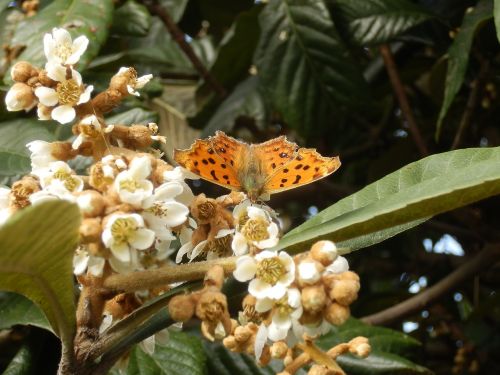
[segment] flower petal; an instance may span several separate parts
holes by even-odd
[[[274,296],[271,292],[271,288],[270,284],[260,279],[253,279],[249,284],[248,288],[248,292],[252,295],[259,299],[262,298],[273,298],[273,299],[282,297],[286,291],[286,289],[285,288],[282,295],[278,297],[274,297]]]
[[[115,244],[113,243],[110,247],[110,249],[112,253],[119,261],[124,262],[129,262],[131,257],[130,258],[130,253],[129,246],[125,243],[119,244]]]
[[[86,87],[85,91],[81,94],[78,102],[76,103],[79,104],[85,103],[89,101],[91,96],[91,92],[93,91],[93,85],[90,85]]]
[[[254,277],[257,270],[257,265],[253,258],[249,256],[243,256],[237,260],[237,266],[233,274],[236,280],[243,282],[250,280]]]
[[[42,104],[49,107],[54,106],[58,104],[58,95],[56,91],[54,89],[42,86],[41,86],[37,88],[36,88],[34,93]]]
[[[271,310],[271,307],[272,309],[274,303],[272,299],[266,298],[262,298],[264,299],[257,299],[256,302],[255,307],[255,311],[262,313]]]
[[[155,238],[155,234],[152,230],[144,228],[141,228],[137,229],[134,236],[129,240],[130,244],[130,245],[139,250],[143,250],[149,248],[154,242]]]
[[[53,119],[61,123],[61,124],[65,124],[70,122],[75,118],[76,114],[74,108],[68,105],[62,105],[53,109],[51,115]]]
[[[87,47],[89,43],[89,39],[85,36],[84,35],[77,37],[73,42],[73,52],[66,61],[66,65],[67,64],[73,65],[77,63],[87,48]]]
[[[47,72],[47,76],[51,79],[55,81],[60,82],[66,81],[66,68],[58,63],[49,62],[45,65],[45,69]]]

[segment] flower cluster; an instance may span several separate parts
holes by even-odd
[[[341,325],[350,315],[349,305],[356,299],[360,286],[359,277],[349,270],[347,261],[330,241],[317,242],[308,252],[292,257],[285,251],[276,250],[280,234],[277,215],[271,208],[251,202],[244,193],[234,192],[214,199],[201,194],[195,196],[185,180],[197,178],[187,171],[163,161],[152,147],[155,142],[164,142],[156,124],[106,124],[104,115],[117,106],[127,95],[135,95],[151,78],[151,74],[139,77],[133,68],[122,68],[111,79],[107,89],[91,98],[93,87],[85,85],[80,74],[75,68],[90,42],[84,35],[73,40],[67,29],[55,29],[44,37],[44,50],[47,62],[42,70],[26,62],[16,62],[11,72],[14,83],[5,98],[8,111],[37,109],[39,120],[55,120],[62,124],[73,123],[72,130],[74,138],[66,142],[33,141],[27,144],[31,157],[31,173],[14,182],[10,188],[0,188],[0,226],[18,210],[52,200],[64,200],[76,204],[81,212],[80,239],[73,260],[74,271],[81,288],[79,310],[92,305],[92,312],[77,314],[77,338],[94,342],[96,335],[105,335],[111,325],[130,314],[147,300],[172,288],[167,282],[149,289],[140,284],[124,293],[121,284],[101,294],[102,285],[114,277],[123,280],[137,271],[173,270],[170,258],[174,253],[176,263],[208,260],[202,273],[195,271],[183,279],[169,279],[177,282],[205,276],[203,289],[173,297],[169,303],[170,316],[181,324],[196,316],[201,322],[201,333],[210,340],[221,340],[229,350],[254,354],[260,364],[267,364],[271,358],[283,359],[287,375],[314,360],[314,373],[331,373],[331,359],[347,351],[364,357],[371,351],[367,339],[358,338],[337,346],[326,353],[318,353],[311,339],[329,331],[332,325]],[[236,280],[248,283],[248,292],[237,320],[230,318],[227,298],[222,289],[225,277],[232,272]],[[144,350],[151,354],[156,341],[166,338],[165,330],[141,343]],[[87,158],[91,167],[82,172],[73,161],[76,157]],[[98,298],[98,302],[87,303],[87,298]],[[306,356],[295,354],[299,348]],[[317,358],[331,358],[322,362]],[[176,268],[194,266],[187,264]]]
[[[127,94],[138,95],[137,89],[141,89],[151,79],[152,75],[138,77],[134,69],[124,67],[119,70],[112,81],[108,92],[102,93],[91,102],[92,85],[84,85],[81,74],[74,68],[88,47],[89,41],[87,37],[83,35],[73,40],[69,32],[62,28],[54,28],[51,33],[45,34],[43,42],[45,55],[47,62],[42,70],[24,61],[16,62],[11,71],[11,77],[15,83],[8,92],[5,99],[8,111],[28,111],[36,106],[39,120],[54,120],[62,124],[70,123],[83,114],[91,112],[85,108],[88,104],[99,112],[107,112],[106,107],[112,107]],[[115,99],[113,104],[109,102],[109,94],[114,94]]]
[[[359,278],[355,273],[348,271],[348,264],[346,259],[338,254],[335,244],[329,241],[320,241],[314,245],[309,252],[292,257],[283,251],[278,252],[267,250],[262,251],[254,256],[246,255],[239,258],[234,273],[236,279],[243,282],[250,281],[248,289],[250,295],[243,301],[243,310],[240,314],[240,327],[256,331],[251,341],[239,342],[235,335],[229,336],[224,342],[231,350],[253,352],[257,358],[262,360],[264,353],[269,353],[271,347],[267,344],[268,340],[285,343],[290,346],[306,337],[314,337],[327,333],[333,325],[342,325],[350,315],[349,305],[356,299],[360,287]]]

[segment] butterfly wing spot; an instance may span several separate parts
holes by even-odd
[[[241,184],[239,184],[237,176],[233,168],[227,168],[223,158],[216,152],[216,148],[211,144],[209,140],[196,140],[190,148],[185,150],[174,150],[174,158],[178,164],[206,180],[223,186],[227,188],[232,188],[237,190],[241,190]],[[221,180],[220,176],[227,175],[228,179]]]
[[[276,171],[266,182],[264,187],[265,191],[272,194],[278,192],[304,185],[329,175],[339,168],[340,164],[338,157],[323,157],[313,149],[300,148],[294,159],[285,164],[283,168]],[[296,173],[290,176],[292,170]]]
[[[276,169],[276,164],[273,162],[271,165],[272,169]]]

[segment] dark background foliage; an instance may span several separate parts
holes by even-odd
[[[0,39],[5,48],[0,53],[4,92],[10,81],[8,71],[20,40],[29,43],[20,56],[41,63],[41,36],[55,26],[74,28],[75,34],[87,30],[92,46],[79,68],[86,83],[94,84],[98,92],[120,66],[134,65],[140,74],[153,73],[156,78],[146,89],[142,99],[130,98],[108,123],[158,121],[162,133],[169,138],[165,150],[167,159],[173,147],[187,147],[194,138],[221,130],[251,142],[260,142],[282,134],[304,146],[317,148],[324,155],[340,155],[343,165],[333,176],[302,188],[274,196],[269,204],[280,212],[285,230],[291,229],[327,206],[413,161],[455,148],[500,146],[499,107],[500,50],[495,22],[500,23],[499,1],[425,0],[272,0],[268,2],[221,0],[163,0],[158,2],[178,28],[166,30],[154,3],[135,1],[102,2],[103,9],[95,13],[96,2],[61,0],[40,2],[40,13],[31,19],[22,15],[20,1],[0,1]],[[352,269],[359,273],[363,282],[360,296],[351,313],[359,318],[384,310],[426,290],[458,268],[467,264],[489,243],[499,242],[499,197],[490,199],[441,215],[391,239],[348,256]],[[438,374],[500,374],[500,306],[498,266],[478,268],[472,278],[448,286],[444,295],[430,305],[396,317],[382,319],[376,323],[407,333],[421,342],[404,345],[397,341],[374,339],[386,351],[412,360]],[[29,171],[29,158],[23,145],[31,139],[68,139],[69,128],[34,121],[32,113],[23,115],[8,113],[0,106],[0,175],[7,186],[16,176]],[[12,330],[0,332],[0,370],[9,367],[13,374],[22,370],[11,369],[13,356],[31,365],[32,373],[51,373],[57,366],[57,340],[39,328],[17,326]],[[219,374],[234,367],[252,374],[260,370],[216,347],[205,347],[209,369]],[[384,373],[424,373],[428,371],[410,363],[396,368],[382,367]],[[218,188],[200,181],[193,189],[212,195],[223,193]],[[144,352],[132,352],[130,374],[139,368]],[[198,66],[180,49],[179,40],[195,54]],[[172,351],[188,339],[180,335],[172,339]],[[377,373],[376,368],[367,366],[351,373]],[[198,342],[191,355],[194,359],[203,349]],[[10,296],[0,294],[0,305]],[[171,368],[155,373],[174,373]],[[389,355],[380,358],[393,364]]]

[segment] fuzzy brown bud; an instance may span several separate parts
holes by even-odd
[[[288,352],[288,348],[287,344],[283,341],[276,341],[278,342],[274,342],[270,348],[270,353],[272,358],[275,359],[284,359]]]
[[[9,89],[6,95],[5,100],[6,106],[9,111],[19,111],[24,110],[28,111],[36,105],[37,99],[33,92],[33,89],[25,83],[17,82]]]
[[[360,286],[360,282],[355,280],[349,279],[342,279],[336,281],[333,285],[329,293],[329,297],[333,300],[342,305],[348,306],[357,299]]]
[[[84,216],[85,217],[94,217],[101,216],[104,211],[105,205],[105,199],[101,194],[94,190],[86,190],[77,194],[77,201]]]
[[[313,259],[319,262],[324,266],[327,266],[333,262],[337,258],[338,254],[337,249],[335,245],[332,241],[318,241],[311,247],[310,254]]]
[[[52,87],[56,86],[57,82],[48,77],[48,74],[46,70],[42,69],[39,73],[38,75],[38,79],[42,86],[48,87]]]
[[[190,295],[176,295],[169,301],[168,308],[169,313],[172,319],[179,322],[186,322],[192,318],[195,312],[195,303],[192,299]]]
[[[81,238],[81,242],[83,243],[98,242],[101,237],[102,230],[101,223],[101,218],[87,218],[83,219],[79,229],[79,231]]]
[[[321,285],[305,287],[301,292],[301,297],[302,305],[305,311],[312,313],[317,313],[323,310],[327,302],[327,296],[325,291],[323,285],[319,284]]]
[[[332,324],[338,326],[342,325],[350,316],[350,311],[349,307],[341,305],[337,303],[331,303],[327,308],[324,315],[325,319]]]
[[[33,177],[29,176],[25,176],[21,179],[13,183],[10,194],[10,207],[13,212],[17,210],[25,207],[31,204],[29,200],[30,195],[40,190],[40,186],[37,179]]]
[[[38,75],[38,70],[28,62],[24,61],[19,61],[12,67],[11,72],[11,76],[13,80],[17,82],[21,82],[25,83],[32,77]]]
[[[254,335],[254,332],[246,326],[240,326],[235,328],[234,333],[235,340],[240,343],[246,342],[248,340]]]

